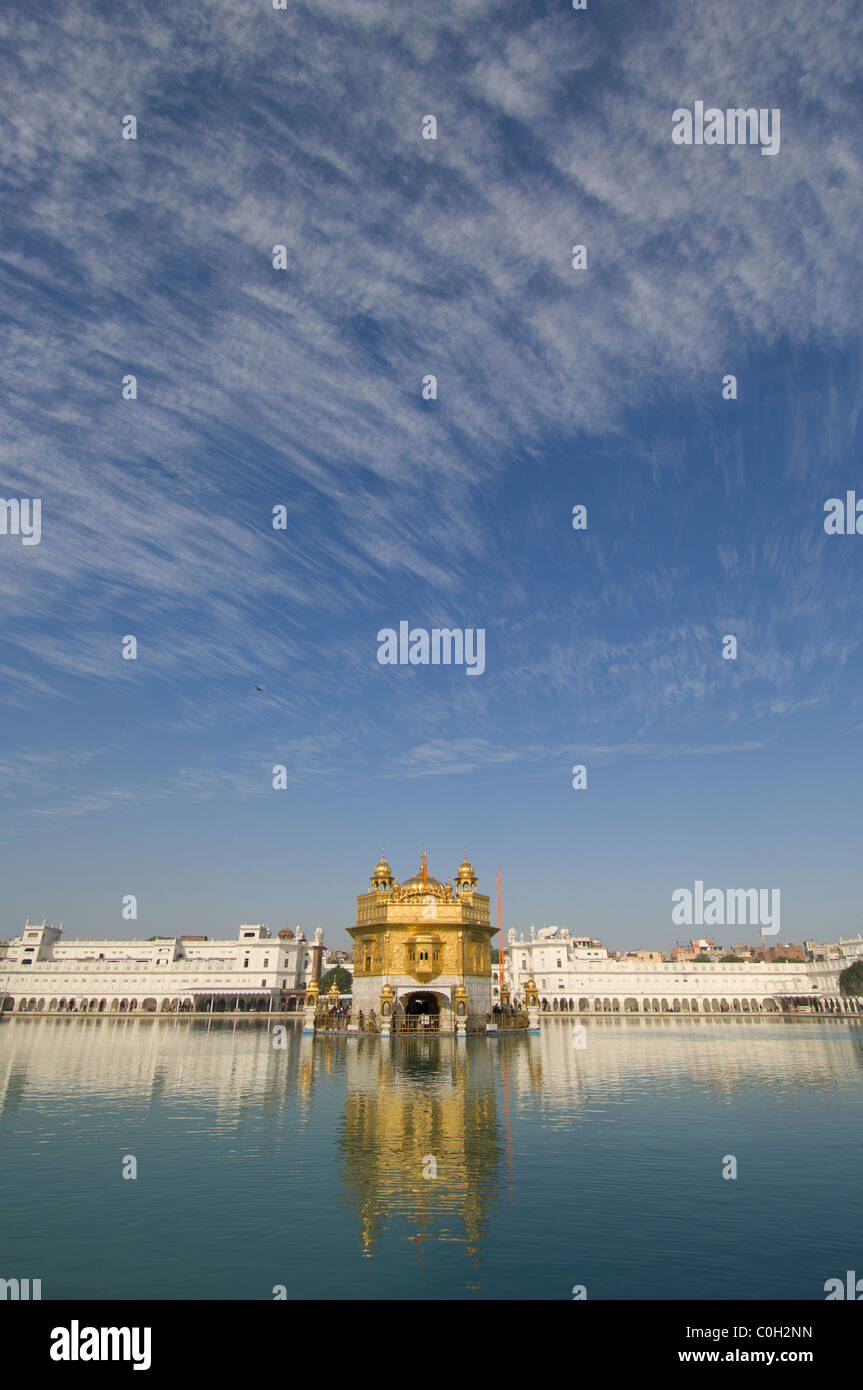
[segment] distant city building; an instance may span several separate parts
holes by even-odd
[[[840,938],[838,943],[828,943],[816,944],[814,940],[804,940],[804,948],[809,959],[819,960],[836,959],[848,963],[863,956],[863,936],[859,935],[853,938]]]
[[[353,959],[353,953],[345,950],[325,950],[322,966],[322,973],[326,973],[329,969],[340,968],[352,974],[354,966]]]
[[[692,939],[688,946],[677,945],[670,952],[667,958],[673,961],[695,960],[699,956],[707,956],[713,959],[719,959],[723,951],[716,946],[713,938],[703,938],[701,939]]]
[[[763,959],[773,961],[782,960],[805,961],[809,958],[804,948],[794,943],[786,943],[767,948],[754,948],[752,954],[752,959],[757,960]]]

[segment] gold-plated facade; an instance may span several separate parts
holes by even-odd
[[[354,981],[353,1012],[378,1010],[384,983],[394,988],[393,1018],[398,1019],[412,991],[425,991],[443,1031],[451,1031],[457,1016],[453,1007],[457,986],[465,993],[466,1005],[460,1018],[484,1021],[491,1006],[491,940],[497,928],[491,925],[489,896],[477,892],[477,875],[466,854],[454,882],[443,883],[428,874],[424,856],[419,872],[400,884],[383,855],[371,874],[371,891],[358,895],[356,925],[348,929],[354,944]]]

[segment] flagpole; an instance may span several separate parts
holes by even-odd
[[[505,982],[505,972],[503,942],[502,927],[501,884],[501,875],[500,866],[498,866],[497,873],[497,906],[499,941],[499,975],[500,995],[501,1005],[503,1002],[503,993]]]

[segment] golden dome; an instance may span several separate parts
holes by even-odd
[[[466,846],[465,849],[465,857],[463,862],[458,869],[456,877],[457,881],[474,880],[477,878],[475,869],[468,859]]]
[[[414,876],[401,885],[402,891],[443,892],[445,887],[436,879],[430,876],[424,878],[421,873]]]
[[[393,875],[391,867],[385,858],[383,847],[381,858],[375,867],[371,876],[371,880],[392,879]]]

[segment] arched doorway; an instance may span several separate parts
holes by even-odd
[[[428,992],[417,992],[400,1001],[404,1012],[403,1026],[404,1031],[417,1032],[439,1031],[440,1021],[440,1002],[436,994]]]

